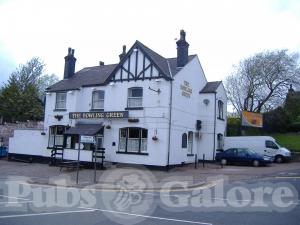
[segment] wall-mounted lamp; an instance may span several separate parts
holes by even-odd
[[[51,95],[51,92],[46,92],[46,95]]]
[[[206,106],[207,105],[209,104],[209,99],[204,99],[203,102]]]
[[[156,82],[161,82],[161,79],[155,79]]]
[[[97,89],[94,87],[93,86],[92,91],[95,91]]]
[[[136,52],[138,51],[138,48],[134,48],[133,51]]]
[[[109,85],[110,86],[115,86],[115,83],[114,82],[110,82]]]
[[[68,91],[68,94],[73,94],[73,91]]]
[[[149,90],[156,92],[159,94],[160,94],[161,90],[158,88],[157,90],[153,89],[149,86]]]

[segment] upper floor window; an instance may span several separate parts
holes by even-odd
[[[218,102],[218,118],[220,119],[224,119],[224,104],[220,99]]]
[[[104,98],[105,92],[101,90],[97,91],[93,91],[92,96],[92,109],[104,109]]]
[[[67,98],[66,92],[60,92],[56,93],[56,100],[55,109],[66,109],[66,96]]]
[[[143,92],[143,88],[139,87],[135,87],[133,88],[129,88],[128,91],[128,107],[131,108],[138,107],[142,107]]]

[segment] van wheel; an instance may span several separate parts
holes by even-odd
[[[227,164],[227,160],[225,159],[221,159],[221,165],[226,165]]]
[[[253,162],[253,166],[256,167],[260,166],[259,165],[259,161],[258,160],[254,160]]]
[[[277,163],[282,163],[283,161],[283,157],[281,156],[276,156],[275,161]]]

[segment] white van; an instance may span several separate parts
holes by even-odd
[[[291,152],[287,149],[283,147],[282,147],[276,143],[275,139],[269,136],[237,136],[233,137],[225,137],[224,144],[224,148],[225,150],[231,148],[246,148],[251,149],[258,153],[258,154],[265,155],[273,157],[275,162],[280,163],[284,161],[287,161],[291,159]]]

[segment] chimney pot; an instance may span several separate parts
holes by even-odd
[[[123,45],[123,50],[121,54],[119,55],[120,61],[125,57],[126,53],[126,45]]]
[[[104,66],[106,64],[102,61],[99,61],[99,66]]]

